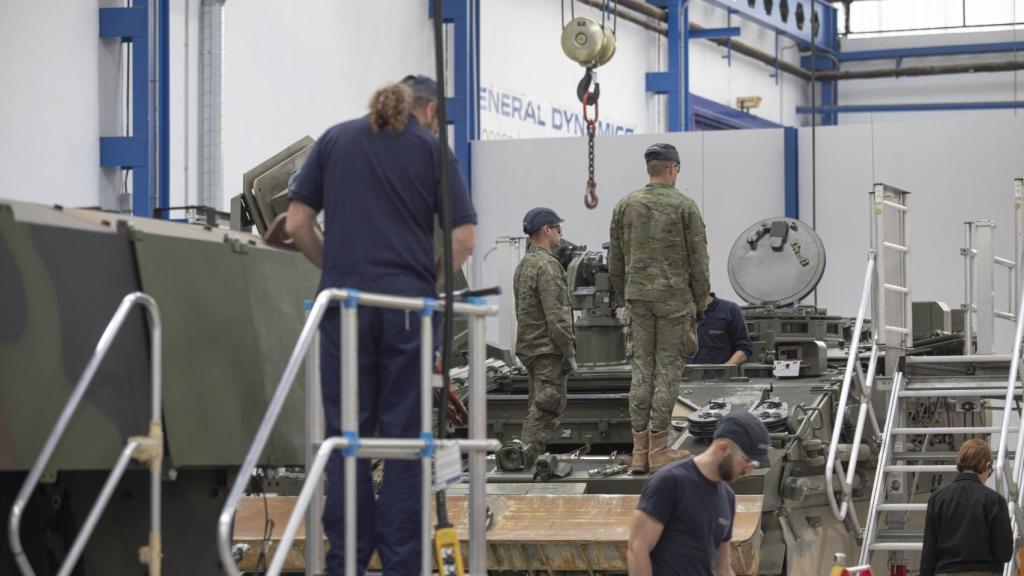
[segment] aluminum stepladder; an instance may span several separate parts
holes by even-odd
[[[22,576],[34,576],[34,571],[21,543],[20,524],[26,506],[61,438],[124,322],[135,305],[144,307],[149,319],[151,358],[151,416],[147,435],[129,437],[77,536],[59,569],[58,576],[67,576],[72,573],[89,539],[128,465],[133,458],[148,465],[150,473],[150,529],[147,545],[140,548],[140,561],[147,565],[150,576],[159,576],[161,569],[161,470],[163,454],[162,387],[162,330],[158,305],[151,297],[141,292],[134,292],[124,297],[102,334],[93,353],[32,467],[17,496],[9,516],[9,538],[12,554]]]
[[[1012,502],[1017,497],[1021,474],[1020,460],[1016,459],[1012,474],[1007,468],[1007,434],[1018,431],[1009,426],[1010,410],[1004,410],[1000,425],[986,425],[987,414],[981,409],[982,425],[967,422],[967,415],[963,414],[963,425],[936,426],[920,417],[921,412],[908,413],[908,406],[932,401],[945,403],[947,418],[952,405],[960,401],[984,405],[991,399],[1001,399],[1007,408],[1022,392],[1017,378],[1024,316],[1018,304],[1010,307],[1018,312],[1012,355],[972,354],[973,350],[966,348],[964,356],[904,357],[894,370],[877,473],[869,506],[869,515],[860,556],[860,564],[868,564],[874,551],[890,551],[890,563],[901,553],[921,549],[922,533],[900,530],[906,527],[909,513],[926,511],[927,503],[912,501],[921,474],[955,473],[955,449],[947,452],[927,452],[932,438],[949,438],[955,447],[967,437],[994,435],[995,455],[995,479],[998,490]],[[989,324],[997,317],[1007,317],[994,309],[991,276],[993,264],[1005,264],[991,257],[991,225],[985,221],[977,224],[969,223],[967,234],[968,246],[965,252],[965,279],[967,295],[982,294],[988,301],[976,307],[970,300],[965,306],[965,331],[971,330],[970,312],[986,313]],[[879,530],[880,514],[888,514],[888,535]],[[944,376],[922,376],[928,371],[945,371],[958,375]],[[1019,278],[1013,273],[1011,287],[1018,294]],[[906,448],[922,437],[921,448],[916,451]],[[1020,243],[1016,242],[1015,259],[1020,257]],[[1019,260],[1006,267],[1013,271],[1019,266]],[[1024,436],[1018,436],[1017,454],[1021,453],[1021,441]],[[988,280],[977,280],[978,269]],[[978,325],[989,331],[989,326],[979,320]],[[1010,365],[1008,373],[1002,368],[1008,361]],[[979,336],[979,348],[983,347],[983,338]],[[1020,519],[1011,514],[1016,526]],[[984,345],[991,352],[988,340]]]
[[[304,515],[310,526],[320,519],[305,512],[321,487],[319,481],[332,451],[344,450],[345,548],[356,550],[356,459],[361,458],[390,458],[421,459],[423,469],[421,522],[423,542],[421,568],[423,575],[433,571],[433,548],[430,544],[431,488],[431,462],[436,448],[454,445],[469,453],[470,515],[469,522],[470,574],[486,574],[487,552],[485,537],[486,507],[485,500],[486,452],[496,450],[500,443],[486,438],[486,412],[485,317],[497,314],[498,308],[475,298],[467,303],[455,303],[453,312],[470,316],[470,402],[469,440],[438,441],[433,438],[431,405],[434,356],[432,337],[432,314],[444,305],[429,298],[409,298],[367,293],[346,289],[327,289],[318,294],[256,435],[224,505],[218,521],[218,549],[224,571],[233,576],[241,575],[231,555],[231,532],[234,516],[246,486],[303,362],[312,369],[315,356],[308,353],[328,306],[335,301],[343,302],[341,314],[341,403],[342,435],[326,439],[316,447],[316,454],[297,501],[271,562],[268,574],[280,574]],[[360,438],[358,432],[358,385],[357,314],[359,305],[421,312],[421,437],[416,439]],[[346,553],[345,574],[351,576],[356,572],[356,554]],[[319,558],[311,561],[312,552],[307,552],[307,575],[319,565]],[[307,411],[315,407],[314,401],[307,398]],[[316,426],[307,424],[309,431]]]

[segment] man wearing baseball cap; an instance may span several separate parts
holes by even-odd
[[[728,483],[747,475],[761,462],[767,462],[770,439],[768,430],[755,414],[743,411],[730,413],[719,422],[711,445],[699,455],[666,465],[650,477],[643,489],[631,527],[628,548],[628,566],[630,576],[667,575],[721,576],[733,574],[730,563],[730,545],[735,507],[735,495]]]
[[[516,354],[527,370],[529,381],[529,400],[527,417],[522,430],[521,439],[524,444],[534,444],[540,453],[545,452],[547,442],[553,438],[566,407],[566,377],[576,371],[575,341],[565,272],[555,253],[560,244],[562,219],[550,208],[538,207],[528,211],[523,220],[523,232],[529,236],[530,241],[526,254],[517,267],[514,277],[514,291],[516,303],[517,329]]]
[[[669,423],[685,362],[698,351],[695,315],[704,310],[710,290],[707,245],[704,223],[696,203],[674,187],[681,169],[679,152],[671,144],[659,143],[645,149],[644,158],[650,180],[646,186],[627,195],[615,206],[611,219],[608,264],[615,306],[624,308],[623,318],[626,322],[632,339],[633,352],[629,410],[633,435],[631,473],[645,473],[685,457],[688,453],[668,448]]]

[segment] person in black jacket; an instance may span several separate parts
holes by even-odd
[[[927,508],[920,572],[920,576],[930,576],[947,574],[972,575],[1002,574],[1004,565],[1012,556],[1013,540],[1007,505],[1003,496],[983,485],[993,470],[991,448],[987,442],[979,439],[972,439],[963,443],[958,454],[956,464],[959,473],[952,483],[931,496]]]

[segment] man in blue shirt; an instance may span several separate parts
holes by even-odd
[[[371,100],[370,115],[330,127],[313,147],[292,188],[286,230],[298,248],[322,271],[320,289],[336,287],[415,297],[435,297],[444,266],[432,242],[436,217],[441,211],[440,160],[434,80],[418,75],[378,90]],[[361,307],[358,312],[359,388],[359,436],[416,438],[420,433],[420,322],[403,311]],[[364,574],[373,550],[378,550],[386,574],[418,574],[421,556],[420,499],[421,466],[418,461],[388,460],[379,498],[374,495],[369,459],[359,460],[357,494],[358,537],[357,574]],[[338,307],[331,308],[321,323],[321,384],[327,436],[340,436],[340,321]],[[344,552],[342,458],[337,451],[328,463],[324,525],[330,544],[327,560],[329,574],[343,574]],[[453,269],[458,268],[474,249],[476,215],[453,153],[448,168],[452,207]],[[316,214],[324,211],[324,232],[316,226]]]
[[[690,364],[725,364],[740,365],[746,362],[752,354],[752,345],[741,309],[737,304],[731,301],[719,298],[712,292],[707,299],[707,307],[697,327],[699,352],[691,360]]]
[[[728,483],[747,475],[761,462],[767,462],[770,439],[768,430],[756,415],[746,411],[730,413],[719,422],[712,444],[698,456],[668,464],[653,474],[643,488],[631,526],[627,557],[629,575],[634,576],[733,576],[730,559],[730,545],[735,507],[735,494]]]

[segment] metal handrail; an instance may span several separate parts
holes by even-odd
[[[352,445],[350,439],[338,436],[327,439],[320,446],[313,464],[306,474],[306,478],[271,561],[266,576],[280,576],[290,555],[290,550],[306,512],[311,502],[330,455],[334,450],[348,448]],[[394,458],[419,458],[422,451],[437,448],[456,446],[465,451],[495,451],[501,446],[497,440],[449,440],[430,442],[412,439],[404,442],[388,442],[384,439],[360,439],[358,457],[380,457],[384,455]],[[430,569],[428,561],[425,573],[430,574]],[[429,556],[430,550],[424,549],[425,556]]]
[[[839,464],[841,485],[843,496],[841,505],[836,501],[833,483],[833,477],[837,460],[837,449],[842,431],[843,419],[849,399],[850,389],[859,361],[859,347],[862,329],[872,288],[875,268],[875,252],[870,250],[864,279],[863,290],[849,349],[850,353],[848,358],[839,400],[835,413],[835,421],[827,458],[825,476],[827,497],[834,516],[838,521],[843,521],[847,516],[852,495],[849,487],[854,481],[857,459],[852,457],[844,479],[842,464]],[[862,437],[863,429],[870,407],[870,395],[878,354],[877,339],[873,338],[867,381],[862,390],[854,441],[854,451],[858,448]],[[877,431],[878,425],[876,420],[874,427]]]
[[[231,576],[242,576],[231,555],[231,536],[233,520],[247,484],[286,400],[316,332],[329,305],[333,302],[353,302],[380,307],[413,311],[431,307],[442,311],[444,302],[436,302],[428,298],[408,298],[366,293],[348,289],[330,288],[320,292],[314,302],[277,387],[218,518],[218,551],[224,571]],[[475,536],[479,539],[483,533],[483,486],[478,489],[471,482],[471,539]],[[481,318],[497,314],[497,306],[455,302],[453,312]],[[356,381],[358,361],[345,355],[355,349],[345,346],[342,351],[342,382]],[[485,410],[485,405],[478,410],[470,409],[471,418],[470,435],[476,432],[485,433],[486,422],[480,423],[479,418]],[[343,341],[352,341],[356,336],[356,327],[352,321],[342,321]],[[346,463],[344,474],[346,487],[351,489],[354,497],[355,466]],[[471,560],[475,563],[480,562],[482,543],[471,547]],[[346,554],[346,572],[355,570],[355,554]],[[473,469],[483,469],[484,458],[471,458],[471,480]],[[471,348],[471,357],[484,354],[483,348],[477,343]],[[346,409],[342,411],[343,420],[356,415],[345,413],[354,406],[352,402],[346,402]],[[346,540],[354,537],[354,529],[350,529],[346,518]],[[482,378],[484,369],[480,361],[475,377]],[[480,394],[471,395],[471,401],[485,401]],[[346,502],[347,510],[354,510],[354,502]],[[354,540],[349,543],[348,550],[354,550]],[[427,486],[429,478],[425,475],[422,485]],[[477,514],[472,513],[474,508],[482,508]],[[343,429],[349,423],[342,421]],[[475,419],[474,412],[481,412]],[[485,557],[481,569],[486,565]]]
[[[1013,500],[1012,492],[1019,486],[1022,467],[1021,449],[1024,449],[1024,434],[1018,433],[1018,441],[1013,474],[1008,480],[1006,474],[1007,437],[1014,396],[1018,379],[1022,341],[1024,337],[1024,306],[1018,305],[1018,311],[1006,392],[997,457],[995,467],[995,481],[997,488],[1001,489],[1004,495]],[[1023,291],[1020,299],[1024,299]]]
[[[162,388],[161,375],[162,330],[159,309],[154,299],[142,292],[134,292],[124,297],[102,334],[92,355],[19,491],[9,516],[9,541],[14,559],[23,576],[34,576],[34,571],[23,548],[20,533],[20,523],[27,504],[72,417],[132,307],[137,304],[143,306],[148,313],[150,333],[151,375],[152,392],[151,413],[148,435],[130,437],[122,450],[82,528],[73,543],[58,572],[58,576],[66,576],[72,572],[88,540],[131,458],[148,463],[150,470],[150,532],[147,546],[143,547],[141,557],[152,575],[159,575],[161,559],[161,496],[160,474],[163,454],[163,437],[161,407]]]
[[[898,425],[900,410],[899,394],[904,383],[904,376],[902,371],[897,371],[893,376],[891,394],[886,416],[886,423],[880,452],[878,460],[879,469],[875,474],[884,474],[884,468],[889,461],[893,443],[894,430]],[[864,536],[859,559],[859,564],[868,564],[871,556],[871,547],[877,526],[879,516],[876,512],[883,496],[885,482],[877,478],[873,484],[869,505],[868,521],[864,531]]]

